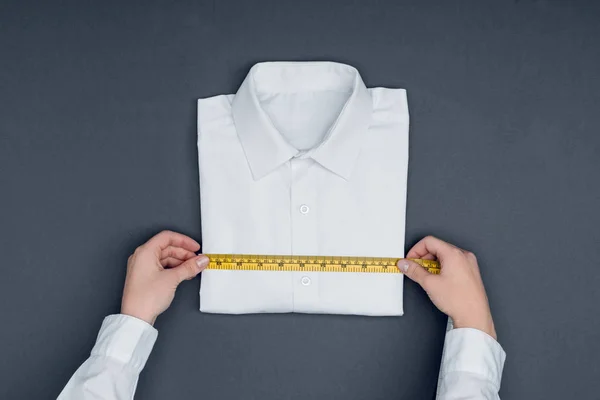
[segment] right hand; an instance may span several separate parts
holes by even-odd
[[[441,271],[439,275],[432,274],[415,262],[403,259],[398,262],[398,266],[406,276],[420,285],[426,292],[436,307],[441,311],[451,317],[455,328],[472,328],[480,330],[496,339],[496,333],[484,286],[481,278],[477,260],[474,254],[454,246],[432,236],[428,236],[417,243],[407,254],[406,258],[438,259],[441,266]]]

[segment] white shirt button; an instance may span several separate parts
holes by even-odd
[[[307,205],[301,205],[299,209],[301,213],[306,215],[307,214],[309,213],[310,209]]]
[[[301,281],[302,285],[307,286],[309,286],[311,283],[311,279],[309,277],[305,276],[301,278]]]

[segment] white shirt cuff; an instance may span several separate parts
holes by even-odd
[[[94,356],[109,357],[129,366],[138,373],[143,369],[153,347],[158,335],[157,330],[146,322],[131,316],[120,314],[107,316],[104,320],[98,335],[96,343],[90,355]]]
[[[506,355],[500,344],[493,338],[487,334],[479,330],[470,328],[460,328],[449,331],[446,335],[440,373],[440,377],[455,372],[465,372],[480,376],[492,383],[498,391],[500,386],[502,373]]]

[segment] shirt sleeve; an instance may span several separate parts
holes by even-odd
[[[438,384],[437,400],[499,400],[499,392],[503,367],[506,355],[499,343],[489,335],[476,329],[466,328],[448,330],[446,335]]]
[[[140,372],[144,367],[156,340],[158,334],[157,330],[145,322],[133,317],[119,314],[106,317],[99,332],[96,343],[89,358],[82,364],[69,381],[59,396],[57,400],[133,400]]]

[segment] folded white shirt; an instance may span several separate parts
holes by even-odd
[[[409,116],[405,89],[366,88],[356,68],[347,65],[328,62],[277,62],[257,64],[253,67],[235,95],[222,95],[198,100],[198,137],[203,253],[403,257],[404,248]],[[215,313],[268,313],[287,312],[353,314],[378,316],[403,314],[403,276],[399,274],[241,271],[205,270],[201,276],[200,311]]]

